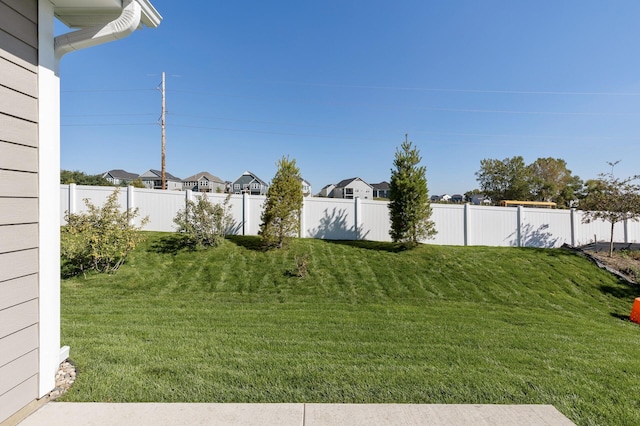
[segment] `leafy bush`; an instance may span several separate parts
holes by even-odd
[[[66,213],[65,218],[67,225],[62,227],[61,240],[61,251],[64,275],[75,275],[92,270],[104,273],[114,273],[123,264],[127,256],[144,238],[139,231],[149,220],[145,217],[138,228],[132,222],[138,215],[138,209],[121,211],[117,198],[120,189],[116,189],[107,199],[102,207],[95,206],[87,198],[84,201],[88,211],[84,213]]]
[[[179,211],[173,220],[177,227],[177,232],[183,234],[188,244],[195,247],[218,246],[223,242],[226,234],[226,230],[230,227],[232,220],[229,210],[230,194],[226,197],[223,203],[213,204],[204,194],[198,198],[196,202],[187,199],[185,209]]]

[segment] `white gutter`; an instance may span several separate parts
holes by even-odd
[[[63,55],[72,51],[94,46],[123,38],[131,34],[139,27],[141,20],[141,6],[134,0],[123,0],[123,7],[121,15],[116,19],[103,26],[100,26],[78,30],[55,37],[54,42],[56,59],[60,59]]]

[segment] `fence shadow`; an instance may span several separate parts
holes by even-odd
[[[363,226],[358,227],[351,225],[347,222],[347,210],[334,207],[330,213],[328,208],[324,210],[323,215],[318,226],[307,231],[309,237],[314,238],[328,240],[350,240],[365,239],[369,232],[363,232]]]
[[[347,246],[376,251],[383,251],[393,253],[397,253],[412,249],[407,245],[402,243],[382,242],[374,241],[356,240],[352,241],[348,240],[323,240],[328,243]]]
[[[552,233],[548,231],[550,225],[546,224],[540,225],[536,230],[532,224],[526,224],[522,227],[521,234],[522,247],[550,248],[554,248],[560,239],[559,237],[554,237]],[[511,246],[518,246],[517,235],[517,231],[508,236],[511,238],[510,243]]]

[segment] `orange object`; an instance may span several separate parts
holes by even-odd
[[[635,298],[634,302],[630,316],[630,320],[636,323],[640,324],[640,296],[639,298]]]

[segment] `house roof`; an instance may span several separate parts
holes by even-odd
[[[237,178],[234,182],[240,180],[242,177],[247,176],[248,176],[259,182],[261,184],[265,186],[268,186],[268,184],[262,180],[250,171],[245,171],[241,176]]]
[[[385,181],[375,184],[371,184],[372,188],[376,189],[377,190],[388,190],[389,188],[389,183]]]
[[[106,175],[110,175],[112,178],[126,180],[134,180],[136,179],[140,176],[134,173],[131,173],[121,169],[115,169],[104,173],[102,177],[106,177]]]
[[[224,181],[218,177],[211,174],[207,172],[201,172],[191,176],[184,179],[182,180],[185,181],[198,181],[202,178],[204,178],[210,181],[224,184]]]
[[[343,188],[345,187],[351,183],[356,180],[360,180],[361,181],[367,185],[371,186],[359,177],[353,177],[355,178],[351,178],[343,180],[336,184],[336,188]]]
[[[154,169],[151,169],[139,176],[142,178],[143,177],[154,177],[160,179],[162,174],[162,172]],[[167,172],[165,172],[165,176],[166,180],[178,181],[180,182],[183,181],[179,178],[174,176]]]
[[[116,19],[120,14],[123,8],[123,0],[55,0],[54,5],[54,14],[59,20],[69,27],[74,28],[85,28],[103,25]],[[163,18],[148,0],[134,0],[141,6],[141,21],[143,25],[153,28],[158,27]]]

